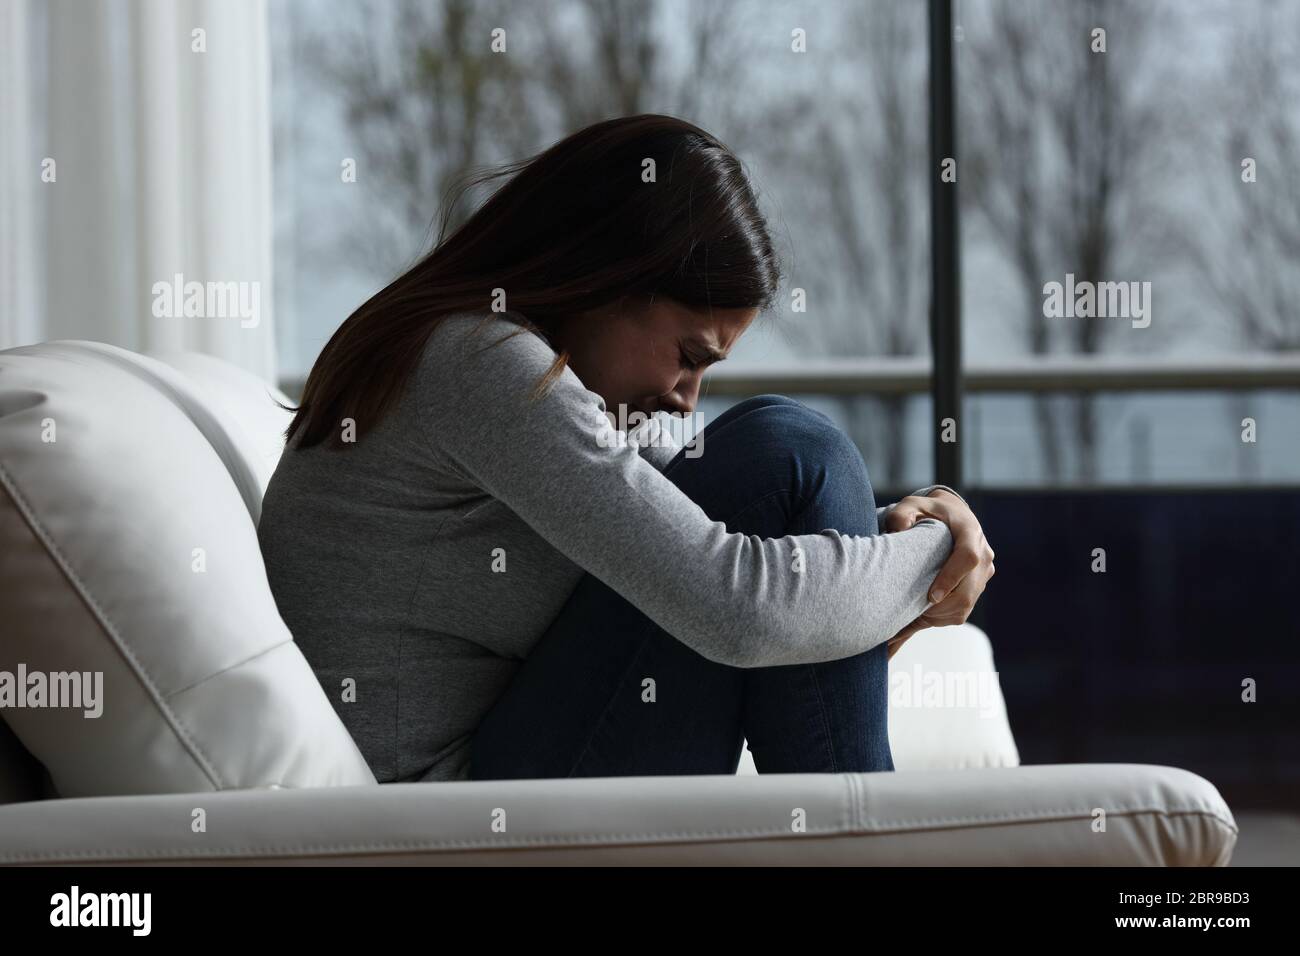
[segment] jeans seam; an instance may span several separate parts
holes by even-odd
[[[824,698],[818,677],[817,668],[815,664],[808,665],[817,701],[819,713],[827,741],[827,749],[830,765],[829,772],[834,773],[839,772],[835,755],[832,731]]]
[[[640,642],[635,653],[624,672],[620,675],[610,696],[599,715],[593,722],[590,732],[581,750],[565,776],[571,778],[588,754],[596,734],[603,724],[618,693],[625,685],[628,676],[644,654],[645,649],[653,635],[653,630],[659,626],[646,616],[646,624],[639,638]]]

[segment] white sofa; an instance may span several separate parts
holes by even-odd
[[[1020,766],[986,635],[971,625],[926,631],[910,640],[891,662],[890,734],[896,773],[756,775],[747,750],[738,775],[377,784],[275,611],[254,535],[262,493],[278,459],[287,416],[271,399],[281,394],[226,362],[191,353],[144,356],[99,342],[53,342],[0,352],[0,674],[103,674],[98,718],[49,694],[0,708],[0,863],[518,864],[1227,865],[1238,833],[1232,814],[1211,782],[1175,767],[1127,764]]]

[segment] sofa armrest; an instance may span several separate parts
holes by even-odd
[[[982,629],[968,622],[960,625],[930,628],[914,636],[901,647],[889,663],[888,735],[895,769],[900,772],[988,767],[1016,767],[1021,761],[1012,732],[989,637]],[[754,776],[758,771],[747,740],[736,773]]]
[[[889,662],[889,735],[895,770],[902,772],[983,767],[1016,767],[1021,762],[1001,688],[991,640],[982,629],[969,623],[927,629],[910,638]]]
[[[287,790],[258,790],[37,801],[0,806],[0,864],[237,863],[293,864],[882,865],[1226,865],[1237,837],[1236,822],[1214,786],[1196,774],[1170,767],[1129,764],[1082,764],[858,774],[716,775],[422,783]],[[1107,812],[1104,833],[1092,826],[1097,807]],[[190,824],[201,807],[207,829],[196,834]]]

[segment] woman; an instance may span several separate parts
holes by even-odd
[[[890,509],[878,509],[857,448],[825,416],[781,395],[744,400],[707,425],[697,449],[676,449],[645,429],[614,433],[630,413],[691,413],[705,368],[724,357],[776,292],[780,272],[756,201],[738,160],[712,136],[680,119],[646,114],[599,123],[496,175],[515,174],[467,222],[347,319],[315,362],[264,501],[259,538],[278,608],[379,781],[734,772],[746,737],[760,772],[888,770],[887,663],[890,650],[922,627],[963,621],[993,570],[990,550],[970,509],[949,489],[923,489]]]

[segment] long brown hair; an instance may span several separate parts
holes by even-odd
[[[647,114],[602,121],[571,135],[536,156],[470,177],[445,207],[438,240],[431,252],[356,309],[329,339],[313,366],[286,436],[305,448],[331,438],[330,446],[343,448],[341,421],[350,417],[363,428],[380,420],[397,401],[433,328],[449,314],[492,310],[504,291],[506,308],[547,339],[557,319],[634,297],[664,296],[690,308],[768,308],[775,297],[781,269],[754,194],[740,160],[716,138],[691,123],[667,115]],[[453,205],[467,189],[506,176],[512,177],[449,237],[444,236]],[[543,389],[562,371],[568,355],[561,353],[538,387]]]

